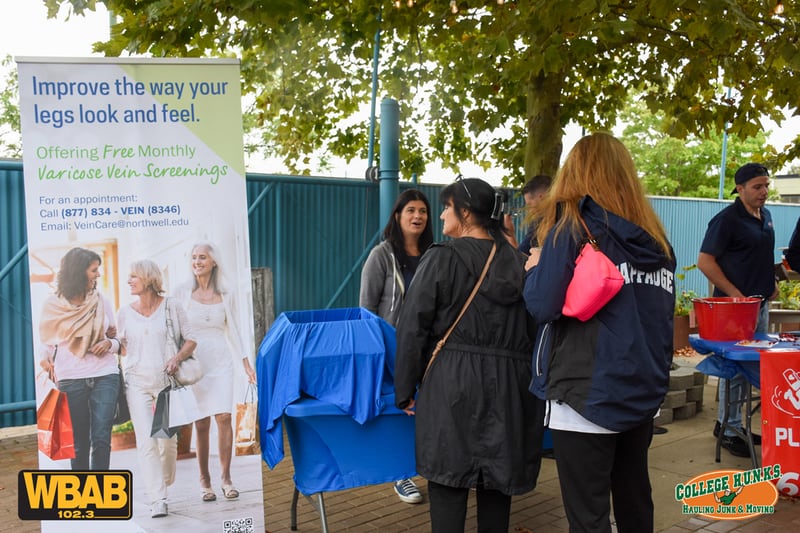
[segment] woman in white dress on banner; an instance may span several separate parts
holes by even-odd
[[[204,368],[203,378],[192,386],[199,407],[201,418],[195,422],[196,434],[196,451],[200,472],[201,497],[204,502],[214,501],[217,497],[212,487],[209,466],[210,432],[212,415],[217,425],[221,486],[223,496],[227,499],[236,499],[240,495],[231,478],[231,465],[233,442],[232,414],[234,387],[234,362],[242,364],[249,383],[256,383],[256,374],[244,349],[236,319],[233,293],[226,290],[218,253],[211,243],[198,243],[193,246],[191,256],[192,282],[179,291],[178,296],[187,313],[190,325],[198,340],[198,346],[194,353]]]

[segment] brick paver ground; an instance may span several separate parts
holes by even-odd
[[[723,468],[747,470],[750,466],[749,461],[733,457],[723,450],[722,463],[714,463],[712,429],[716,409],[714,380],[705,387],[705,409],[692,418],[671,423],[666,434],[655,436],[650,454],[651,472],[656,510],[656,531],[668,533],[701,532],[729,533],[800,531],[800,502],[782,498],[777,503],[775,513],[744,521],[722,521],[681,514],[680,503],[675,501],[673,495],[675,485],[702,473]],[[325,504],[330,532],[374,532],[429,531],[426,483],[417,477],[418,484],[426,497],[426,503],[411,505],[400,502],[389,484],[373,486],[325,494]],[[22,522],[17,515],[17,472],[24,468],[36,468],[37,457],[35,428],[29,427],[0,429],[0,533],[40,532],[39,522]],[[537,488],[526,496],[514,498],[512,505],[511,531],[517,533],[563,533],[569,531],[563,509],[553,459],[545,459]],[[287,458],[271,471],[263,465],[264,510],[266,529],[272,533],[290,532],[290,508],[293,489],[291,459],[287,443]],[[301,497],[298,506],[298,531],[303,532],[320,532],[319,517],[307,499]],[[467,531],[475,531],[474,498],[470,503]]]

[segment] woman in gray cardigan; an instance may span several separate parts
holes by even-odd
[[[392,325],[395,326],[408,284],[410,284],[423,253],[433,243],[433,235],[429,218],[430,206],[428,199],[420,190],[410,189],[400,194],[393,208],[392,213],[383,231],[383,241],[372,250],[366,261],[362,270],[359,305],[375,313]],[[420,503],[423,498],[411,478],[395,482],[394,487],[401,500],[407,503]]]

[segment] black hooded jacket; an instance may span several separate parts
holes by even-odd
[[[432,365],[424,383],[420,384],[433,349],[456,318],[482,271],[493,241],[468,238],[460,238],[430,248],[426,253],[409,288],[397,325],[397,354],[395,374],[396,401],[399,408],[406,407],[419,387],[416,406],[416,452],[418,473],[427,479],[452,487],[474,487],[481,479],[485,487],[509,494],[520,494],[533,489],[538,475],[543,428],[543,403],[529,392],[533,326],[522,299],[525,256],[504,241],[499,242],[495,258],[476,296]]]

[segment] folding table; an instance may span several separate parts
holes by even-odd
[[[756,454],[752,434],[752,417],[760,407],[760,395],[754,396],[752,391],[753,387],[760,389],[760,361],[761,353],[758,347],[737,345],[737,341],[718,341],[701,338],[697,333],[689,336],[691,347],[701,354],[709,354],[709,356],[697,365],[697,369],[705,374],[725,378],[726,401],[723,407],[723,419],[716,444],[715,461],[721,462],[721,444],[726,429],[730,429],[747,442],[754,468],[758,468],[760,461],[760,454]],[[729,380],[741,373],[747,380],[746,394],[744,400],[731,401]],[[727,423],[728,416],[732,409],[741,409],[743,403],[745,407],[745,432],[739,428],[729,427]],[[754,340],[772,342],[776,338],[763,334],[756,334]]]
[[[322,493],[408,478],[415,475],[414,418],[394,407],[393,375],[396,344],[394,328],[378,316],[362,308],[337,309],[285,312],[278,317],[262,342],[256,362],[259,391],[259,415],[262,455],[269,467],[273,468],[284,457],[282,427],[286,427],[295,470],[295,489],[292,507],[292,527],[296,526],[296,504],[299,492],[307,496],[318,494],[316,508],[320,514],[323,532],[328,531]]]

